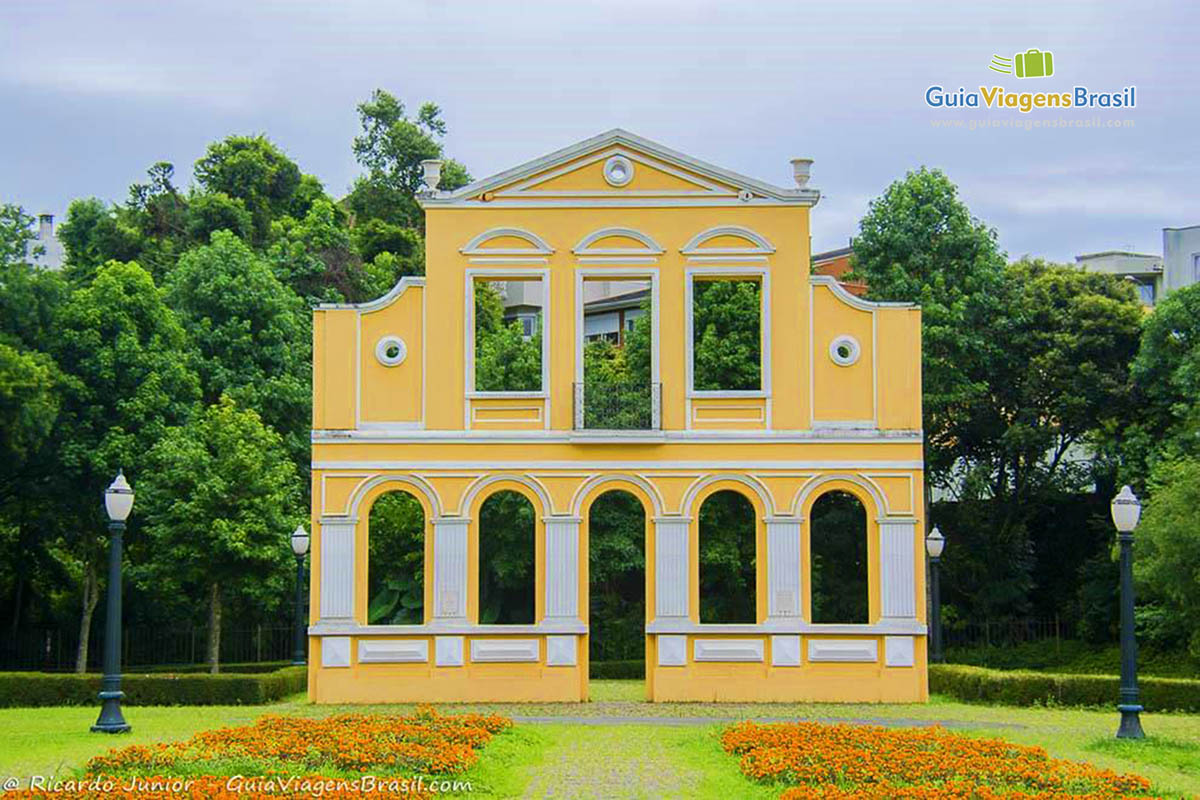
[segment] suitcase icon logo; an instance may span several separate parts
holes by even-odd
[[[1019,78],[1029,78],[1048,77],[1053,75],[1054,70],[1053,57],[1051,51],[1041,51],[1037,49],[1030,49],[1023,53],[1018,53],[1012,58],[994,55],[988,68],[994,71],[1006,74],[1014,74]]]

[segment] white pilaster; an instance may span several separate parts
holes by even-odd
[[[443,517],[433,520],[434,538],[434,622],[462,622],[466,620],[467,604],[467,548],[469,519],[459,517]]]
[[[580,519],[573,517],[544,517],[546,541],[546,574],[545,613],[547,620],[568,618],[573,620],[578,618],[579,541]]]
[[[881,615],[883,619],[915,619],[916,613],[915,565],[916,519],[886,519],[879,522],[880,534]]]
[[[320,523],[320,621],[325,622],[352,622],[354,613],[355,539],[356,518],[321,518]]]
[[[791,618],[800,616],[801,579],[800,555],[801,523],[799,518],[771,518],[766,521],[767,553],[768,618]]]
[[[686,618],[688,614],[689,582],[689,518],[659,517],[654,520],[655,525],[655,619],[672,618]]]

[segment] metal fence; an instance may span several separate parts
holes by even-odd
[[[1056,642],[1072,639],[1075,635],[1074,626],[1055,617],[1048,618],[966,621],[944,624],[943,629],[943,642],[945,647],[964,648],[993,647],[1006,647],[1025,643],[1052,640]]]
[[[582,430],[658,430],[661,426],[661,384],[645,382],[586,382],[574,384],[574,428]]]
[[[153,666],[199,664],[207,659],[208,629],[202,625],[170,629],[155,627],[127,627],[123,629],[122,666],[131,668]],[[72,671],[75,667],[79,637],[78,630],[40,629],[24,631],[8,639],[0,649],[0,670]],[[247,628],[232,628],[222,630],[220,656],[221,663],[242,663],[291,660],[294,631],[291,625],[274,622]],[[103,657],[103,627],[94,625],[89,636],[88,671],[100,671]]]

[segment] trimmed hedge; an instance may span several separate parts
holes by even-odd
[[[220,663],[220,673],[241,674],[258,674],[272,672],[291,666],[292,661],[281,661],[248,662],[234,663]],[[209,663],[197,663],[195,664],[178,664],[139,666],[131,666],[127,668],[131,674],[139,673],[154,674],[162,673],[183,674],[208,673],[210,669]]]
[[[929,692],[949,696],[962,701],[1024,706],[1039,704],[1069,706],[1115,706],[1118,701],[1119,677],[1112,675],[1085,675],[1019,671],[1003,671],[963,665],[931,664],[929,668]],[[1169,678],[1145,677],[1138,680],[1142,705],[1149,711],[1177,711],[1200,712],[1200,680]]]
[[[307,671],[305,667],[288,667],[273,672],[260,674],[125,674],[122,679],[123,703],[129,705],[249,705],[270,703],[306,689]],[[94,674],[83,675],[28,672],[0,672],[0,707],[24,707],[98,704],[97,696],[102,676]]]
[[[594,679],[613,679],[617,680],[638,679],[645,679],[645,661],[639,660],[612,661],[602,662],[589,662],[589,678]]]

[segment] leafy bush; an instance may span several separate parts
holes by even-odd
[[[269,703],[305,689],[308,671],[303,667],[287,667],[263,674],[127,674],[123,676],[121,689],[126,693],[123,702],[128,705],[249,705]],[[92,674],[57,674],[26,672],[0,673],[0,707],[24,707],[98,704],[97,696],[103,676]]]
[[[946,660],[951,663],[985,667],[1006,670],[1020,669],[1075,674],[1118,674],[1120,664],[1119,646],[1111,645],[1098,647],[1078,640],[1046,640],[1001,646],[951,647],[946,649]],[[1139,649],[1139,674],[1145,676],[1191,678],[1200,678],[1200,662],[1179,651],[1163,651],[1151,648]],[[1139,642],[1144,640],[1139,632]]]
[[[625,680],[639,680],[645,678],[645,661],[640,660],[632,660],[589,662],[589,678],[594,679]]]
[[[932,664],[929,670],[930,691],[968,702],[981,702],[1023,706],[1039,704],[1050,704],[1068,706],[1115,706],[1118,697],[1119,677],[1112,675],[1083,675],[1021,671],[1003,671],[960,665]],[[1152,711],[1200,711],[1200,680],[1148,677],[1139,679],[1141,700],[1146,709]]]

